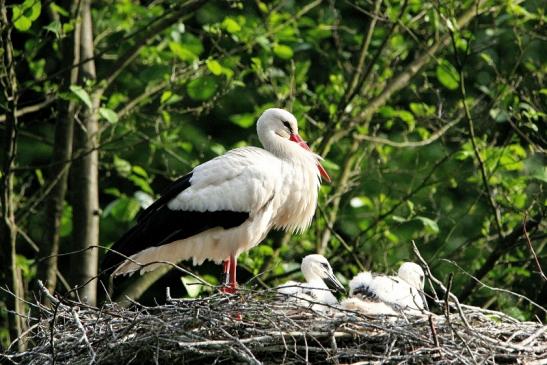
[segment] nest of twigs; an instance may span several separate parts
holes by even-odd
[[[235,295],[215,294],[206,298],[189,300],[167,298],[167,304],[149,307],[135,303],[128,309],[113,303],[97,308],[77,302],[61,302],[50,296],[53,304],[49,307],[39,305],[39,318],[31,328],[25,340],[29,348],[24,352],[4,354],[4,358],[20,364],[125,364],[234,363],[355,363],[446,363],[471,364],[510,363],[547,364],[547,328],[539,323],[521,322],[501,313],[445,301],[438,301],[440,313],[413,317],[368,317],[354,312],[333,308],[325,313],[317,313],[308,308],[298,307],[289,300],[282,300],[270,291],[242,291]]]

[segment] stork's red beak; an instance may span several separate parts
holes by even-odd
[[[307,150],[311,150],[310,149],[306,142],[297,134],[291,134],[289,139],[294,142],[296,143],[303,148]],[[317,166],[319,170],[320,174],[327,182],[331,182],[331,179],[327,172],[319,162]]]

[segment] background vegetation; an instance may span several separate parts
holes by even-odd
[[[0,250],[1,262],[0,336],[5,344],[24,330],[25,323],[12,312],[25,313],[24,301],[35,299],[37,277],[62,296],[79,294],[92,304],[105,298],[103,287],[94,280],[103,250],[128,229],[143,204],[157,197],[170,181],[200,163],[235,147],[259,144],[253,125],[263,109],[274,106],[287,108],[297,116],[302,133],[324,160],[333,182],[321,186],[319,207],[312,228],[300,236],[271,233],[264,243],[241,257],[241,279],[254,279],[247,285],[272,286],[297,273],[302,256],[316,252],[326,254],[343,281],[364,269],[393,273],[401,261],[414,259],[410,242],[414,240],[438,278],[455,272],[452,290],[466,303],[502,310],[522,319],[545,318],[545,312],[522,297],[506,293],[511,290],[543,305],[547,296],[546,278],[540,267],[545,264],[545,185],[547,178],[545,163],[546,38],[543,2],[510,0],[424,1],[420,0],[280,1],[69,1],[24,0],[10,6],[1,0],[0,127],[2,146]],[[164,299],[164,286],[171,286],[172,295],[185,295],[188,279],[176,271],[159,270],[144,276],[116,281],[114,298],[126,295],[145,302]],[[220,269],[210,263],[196,268],[186,262],[181,264],[214,284]]]

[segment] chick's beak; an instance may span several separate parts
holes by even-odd
[[[344,287],[335,276],[332,272],[327,272],[327,276],[324,280],[326,285],[331,289],[340,292],[345,293],[346,291]]]

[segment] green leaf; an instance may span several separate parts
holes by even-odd
[[[245,113],[247,114],[239,114],[231,115],[229,118],[231,122],[238,125],[243,128],[248,128],[254,125],[255,123],[255,118],[254,114],[250,113]]]
[[[153,194],[153,191],[147,179],[145,179],[136,175],[131,175],[127,178],[131,181],[139,188],[143,191],[150,194]]]
[[[73,93],[90,109],[92,108],[92,104],[91,99],[87,91],[80,86],[76,85],[70,85],[69,90]]]
[[[59,233],[61,237],[66,237],[70,235],[72,231],[73,227],[72,220],[72,207],[65,202],[62,213],[61,218],[60,230]]]
[[[173,94],[172,91],[168,90],[163,92],[160,99],[160,103],[163,104],[170,99]]]
[[[534,169],[533,170],[530,176],[530,177],[544,182],[547,183],[547,166],[539,166]]]
[[[220,156],[221,155],[222,155],[226,152],[226,148],[222,145],[217,143],[212,143],[210,147],[211,151],[212,151],[216,154]]]
[[[383,233],[384,236],[390,241],[394,243],[398,243],[399,242],[399,238],[394,234],[388,230],[385,230]]]
[[[17,30],[24,31],[30,29],[32,22],[26,17],[20,14],[17,14],[15,10],[17,8],[14,8],[13,13],[13,19],[17,19],[14,23],[15,26]]]
[[[45,181],[43,175],[42,171],[39,169],[35,169],[34,171],[37,179],[40,186],[43,186]]]
[[[206,61],[206,64],[208,68],[211,72],[212,73],[217,76],[222,74],[222,69],[223,69],[221,65],[218,61],[211,59],[210,59]]]
[[[67,17],[70,15],[68,11],[65,10],[65,9],[53,2],[49,4],[51,5],[50,6],[51,10],[65,17]]]
[[[436,110],[435,106],[431,106],[424,103],[416,103],[412,102],[409,106],[411,111],[415,115],[419,117],[430,117],[435,115]]]
[[[148,179],[149,177],[149,176],[145,169],[140,166],[136,165],[132,166],[132,172],[140,176]]]
[[[114,155],[114,161],[113,159],[114,167],[119,175],[123,177],[127,177],[131,174],[132,168],[131,164],[127,161],[121,158],[120,158],[116,155]]]
[[[359,196],[352,198],[350,201],[350,206],[354,208],[360,208],[362,207],[373,208],[374,206],[370,198],[369,198],[365,196]]]
[[[108,205],[105,209],[103,215],[106,217],[110,215],[119,221],[124,222],[128,222],[133,220],[141,208],[140,203],[137,199],[130,197],[124,196],[117,199]]]
[[[117,113],[111,109],[107,108],[99,108],[99,112],[100,116],[107,120],[109,123],[113,124],[117,123],[119,119]]]
[[[17,5],[13,5],[12,12],[12,20],[15,28],[21,31],[27,31],[31,26],[33,21],[37,19],[41,12],[41,0],[25,0],[23,4]]]
[[[198,56],[195,54],[189,49],[178,43],[173,41],[174,42],[169,42],[169,47],[172,52],[179,58],[183,61],[192,62],[198,59]]]
[[[189,82],[186,87],[188,95],[194,100],[200,101],[204,101],[209,99],[215,94],[218,87],[216,80],[213,76],[203,76]]]
[[[436,74],[437,78],[442,85],[451,90],[454,90],[458,88],[460,79],[457,71],[455,67],[451,63],[444,59],[440,59],[437,65]]]
[[[199,38],[190,33],[185,33],[180,36],[180,41],[172,41],[168,43],[169,49],[179,58],[184,61],[192,62],[198,59],[200,54],[204,51],[203,44]]]
[[[276,56],[282,59],[287,60],[292,58],[293,56],[293,52],[292,48],[286,45],[278,44],[273,47],[273,51]]]
[[[496,108],[492,108],[489,112],[490,117],[499,123],[505,122],[509,120],[510,116],[508,112],[504,110]]]
[[[44,29],[55,34],[56,38],[60,38],[62,30],[62,25],[60,21],[56,20],[45,26],[44,25]]]
[[[230,33],[236,33],[240,31],[241,31],[241,27],[237,21],[230,17],[226,17],[222,23],[223,28],[227,30]]]
[[[405,110],[399,110],[397,113],[398,117],[408,125],[410,131],[413,131],[415,127],[415,119],[413,114]]]
[[[438,234],[439,232],[439,228],[437,222],[429,218],[422,216],[417,216],[416,219],[420,221],[424,226],[425,227],[427,232],[433,234]]]
[[[121,197],[122,195],[118,188],[113,187],[109,187],[109,188],[104,189],[103,193],[111,195],[115,197]]]
[[[192,276],[188,275],[186,276],[181,277],[181,280],[187,292],[189,297],[194,298],[196,298],[200,293],[203,287],[203,285],[200,280],[199,280]]]
[[[258,1],[257,4],[260,11],[265,14],[268,14],[269,10],[267,5],[263,2],[262,1]]]
[[[134,197],[139,203],[141,207],[141,208],[145,209],[147,208],[154,203],[155,199],[149,194],[145,192],[141,191],[138,191],[134,193]]]

